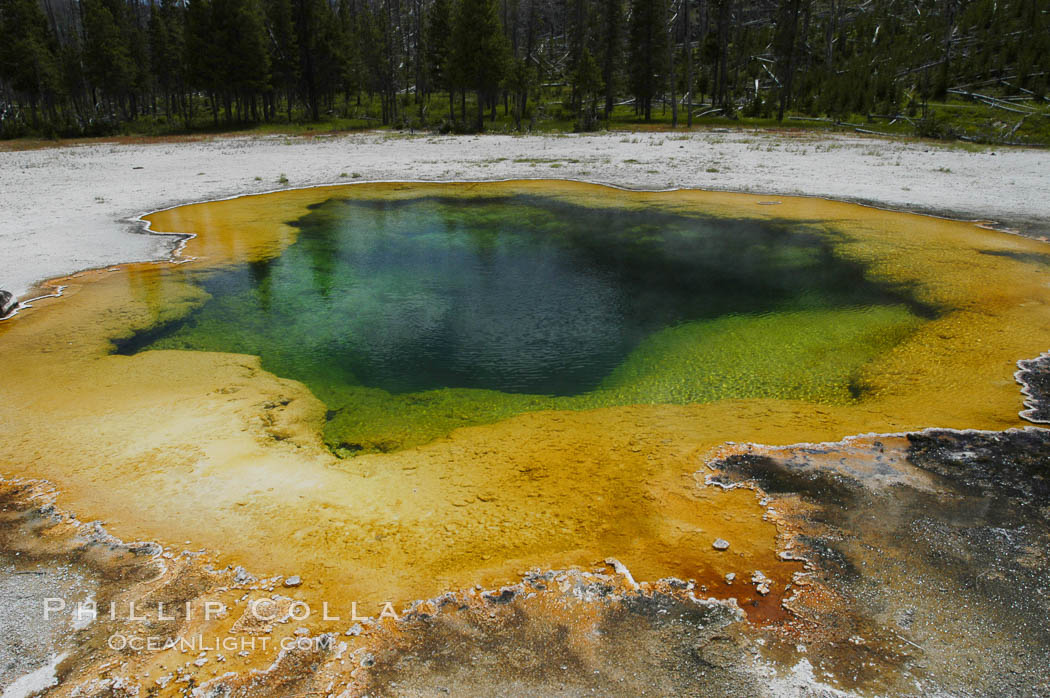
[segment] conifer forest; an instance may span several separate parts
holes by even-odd
[[[418,128],[449,132],[557,130],[586,131],[614,127],[683,127],[737,120],[815,126],[831,123],[863,130],[999,142],[1045,142],[1050,123],[1046,94],[1050,69],[1050,0],[510,0],[0,0],[0,137],[61,137],[224,130],[325,122],[336,128]]]

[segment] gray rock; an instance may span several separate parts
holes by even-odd
[[[299,575],[295,575],[285,579],[284,584],[285,587],[298,587],[303,583]]]
[[[16,309],[18,305],[17,299],[9,292],[4,290],[0,290],[0,318],[6,317],[8,315]]]
[[[241,566],[234,567],[235,574],[234,581],[235,584],[242,585],[256,581],[256,578]]]
[[[757,592],[764,596],[770,593],[773,582],[760,571],[756,570],[752,576],[751,581],[755,586]]]
[[[730,543],[722,538],[718,538],[712,544],[715,549],[721,551],[727,550],[730,546]]]

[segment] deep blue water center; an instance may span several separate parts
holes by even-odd
[[[479,198],[428,197],[399,200],[330,199],[298,221],[299,239],[276,258],[214,271],[192,272],[212,299],[180,321],[142,332],[117,344],[121,354],[152,348],[178,348],[258,354],[268,370],[309,383],[325,382],[376,387],[396,394],[450,387],[548,395],[574,395],[593,389],[648,335],[663,328],[699,319],[794,310],[905,304],[924,315],[903,290],[867,280],[861,265],[835,256],[828,233],[797,223],[726,219],[675,212],[662,207],[592,208],[534,195]]]

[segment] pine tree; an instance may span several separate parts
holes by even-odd
[[[616,90],[620,80],[621,65],[623,60],[624,26],[624,0],[603,0],[603,4],[601,16],[600,49],[601,70],[605,93],[604,106],[604,119],[611,119]]]
[[[0,80],[10,85],[14,91],[26,97],[30,105],[32,125],[36,128],[39,124],[38,108],[42,100],[50,118],[54,120],[53,103],[54,97],[60,86],[59,65],[55,53],[55,45],[43,13],[35,0],[0,0]]]
[[[269,54],[271,66],[271,76],[273,87],[285,95],[287,118],[291,123],[295,92],[299,77],[299,48],[293,18],[293,10],[291,0],[269,0],[266,7],[269,42]]]
[[[577,129],[583,131],[590,131],[596,127],[598,118],[597,114],[598,100],[603,91],[603,85],[601,71],[588,48],[584,48],[578,63],[574,78],[579,99],[579,115],[576,125]]]
[[[483,131],[484,106],[485,99],[495,91],[505,75],[510,50],[500,20],[496,0],[460,0],[453,29],[453,60],[457,77],[463,89],[472,90],[477,94],[477,131]]]
[[[667,0],[632,0],[631,8],[629,57],[630,65],[630,89],[635,98],[636,109],[642,113],[646,122],[651,121],[652,102],[659,93],[666,77],[665,72],[668,62],[668,44],[665,23],[667,12]]]
[[[331,10],[326,0],[293,0],[293,13],[300,52],[300,90],[304,95],[313,121],[320,120],[320,97],[321,45],[323,23],[330,18]]]
[[[129,118],[125,100],[129,95],[133,86],[134,72],[131,50],[125,39],[124,24],[126,20],[123,5],[117,0],[82,0],[84,34],[84,60],[88,79],[124,112],[125,118]]]
[[[379,93],[381,98],[381,116],[383,124],[388,124],[396,118],[397,112],[395,67],[391,59],[394,48],[392,31],[387,14],[383,12],[379,13],[367,12],[362,15],[358,33],[361,40],[370,91]]]
[[[538,81],[536,71],[526,59],[516,59],[511,62],[505,82],[505,86],[513,96],[513,106],[512,113],[515,123],[515,128],[520,131],[523,126],[523,119],[529,111],[528,106],[528,96],[536,87]]]
[[[425,44],[424,55],[427,85],[435,89],[448,90],[449,96],[450,120],[455,121],[453,92],[454,84],[451,62],[451,44],[453,24],[453,7],[452,0],[434,0],[427,13],[425,28]]]
[[[570,108],[578,112],[583,100],[576,78],[580,73],[580,68],[583,56],[590,43],[591,27],[589,6],[584,0],[572,0],[566,4],[567,29],[569,48],[568,76],[572,87],[572,92],[570,98]]]
[[[782,121],[786,109],[791,102],[793,84],[796,68],[796,50],[799,18],[802,7],[802,0],[780,0],[776,30],[774,36],[774,45],[779,86],[777,121]]]
[[[185,43],[187,79],[190,88],[205,92],[211,108],[213,123],[218,124],[218,100],[217,93],[222,87],[222,62],[220,53],[214,49],[219,44],[220,36],[213,17],[211,0],[187,0],[186,11],[186,38]]]
[[[224,83],[236,100],[241,119],[247,118],[250,109],[252,121],[258,121],[257,98],[270,86],[270,67],[267,40],[262,10],[257,0],[218,0],[229,4],[228,13],[229,24],[224,27],[225,78]]]

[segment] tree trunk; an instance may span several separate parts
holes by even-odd
[[[677,128],[678,122],[677,85],[675,66],[675,29],[676,23],[671,20],[668,32],[669,48],[668,52],[669,84],[672,112],[672,128]],[[669,11],[673,12],[673,6],[669,5]]]
[[[717,65],[717,76],[715,86],[715,99],[724,111],[728,106],[728,53],[729,27],[731,15],[731,0],[719,0],[718,30],[719,50]]]
[[[837,0],[830,0],[830,15],[825,30],[825,57],[826,67],[829,71],[832,65],[833,58],[834,36],[837,31],[838,15],[838,4]]]
[[[693,83],[693,62],[691,38],[690,9],[690,0],[683,0],[683,14],[685,55],[686,63],[686,86],[685,91],[687,118],[687,127],[691,129],[693,122],[692,97],[694,88]]]
[[[798,22],[801,8],[801,0],[785,0],[780,18],[781,22],[779,42],[780,54],[777,58],[785,63],[780,70],[780,87],[777,120],[782,123],[786,108],[790,102],[795,68],[795,55],[796,51]]]

